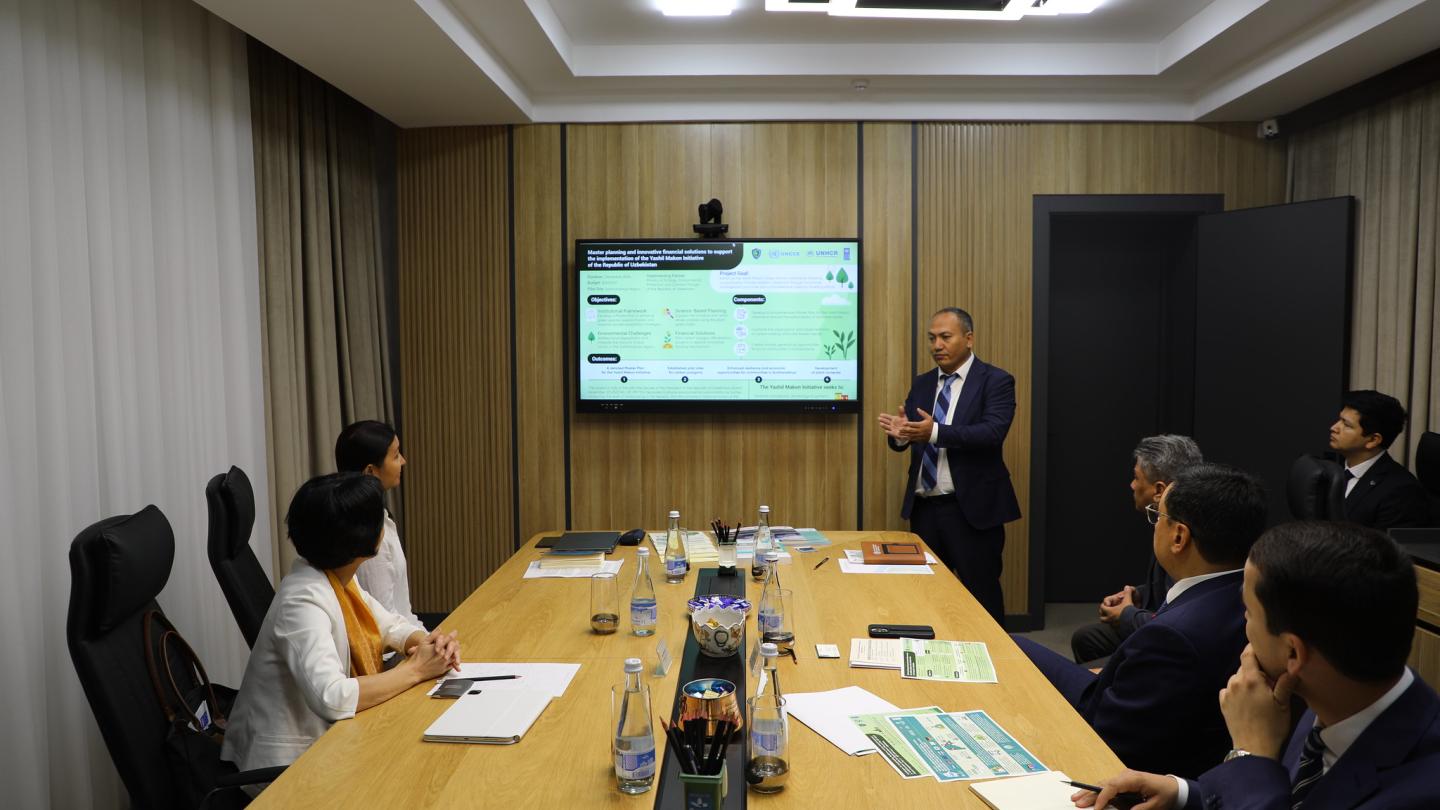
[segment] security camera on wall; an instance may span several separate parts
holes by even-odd
[[[1262,121],[1257,128],[1257,137],[1266,140],[1277,138],[1280,134],[1280,127],[1277,119],[1272,118]]]
[[[716,239],[728,233],[728,225],[721,222],[724,207],[718,199],[713,198],[707,202],[701,203],[698,207],[700,222],[693,226],[693,230],[702,238]]]

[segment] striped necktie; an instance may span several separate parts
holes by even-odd
[[[1322,727],[1317,723],[1307,735],[1296,772],[1291,794],[1291,810],[1296,810],[1301,807],[1310,791],[1323,774],[1323,754],[1325,746],[1320,734]]]
[[[938,480],[938,446],[933,443],[927,443],[923,451],[920,478],[922,490],[926,492],[934,490]],[[938,394],[933,415],[934,423],[943,425],[950,406],[950,383],[958,374],[940,375]]]

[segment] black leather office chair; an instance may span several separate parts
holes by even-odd
[[[1311,455],[1301,455],[1292,465],[1287,483],[1287,499],[1290,512],[1294,518],[1302,520],[1342,520],[1344,516],[1344,486],[1343,469],[1339,463]]]
[[[109,518],[84,529],[73,542],[69,553],[72,581],[66,632],[71,657],[110,754],[135,807],[168,810],[185,806],[164,750],[170,728],[150,677],[146,659],[143,620],[149,610],[161,610],[155,598],[168,579],[175,554],[172,526],[153,504],[135,514]],[[214,789],[203,806],[209,808],[244,807],[250,800],[237,786],[274,781],[283,767],[239,773],[228,763],[217,760],[215,771],[193,787],[201,796]]]
[[[1421,434],[1417,447],[1415,458],[1415,475],[1429,495],[1430,505],[1430,526],[1440,526],[1440,433],[1426,431]]]
[[[272,582],[262,568],[249,544],[255,518],[255,503],[253,489],[247,475],[240,468],[232,466],[230,470],[211,479],[206,488],[206,497],[209,513],[208,557],[216,578],[246,641],[252,648],[274,595]]]

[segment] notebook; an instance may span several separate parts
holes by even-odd
[[[1074,810],[1074,805],[1069,798],[1077,789],[1063,782],[1070,778],[1061,772],[1048,772],[1037,774],[973,783],[969,786],[988,806],[997,810]]]
[[[909,564],[918,565],[926,564],[925,554],[919,545],[914,543],[895,543],[867,542],[862,545],[864,564],[871,565]]]
[[[543,691],[506,689],[502,690],[486,690],[458,698],[424,733],[423,740],[433,742],[479,743],[484,744],[513,744],[520,740],[551,700],[551,694]]]

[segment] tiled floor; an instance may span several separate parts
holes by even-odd
[[[1045,629],[1032,632],[1015,634],[1031,639],[1068,658],[1072,655],[1070,640],[1073,631],[1079,627],[1097,620],[1097,603],[1047,603],[1045,609]]]

